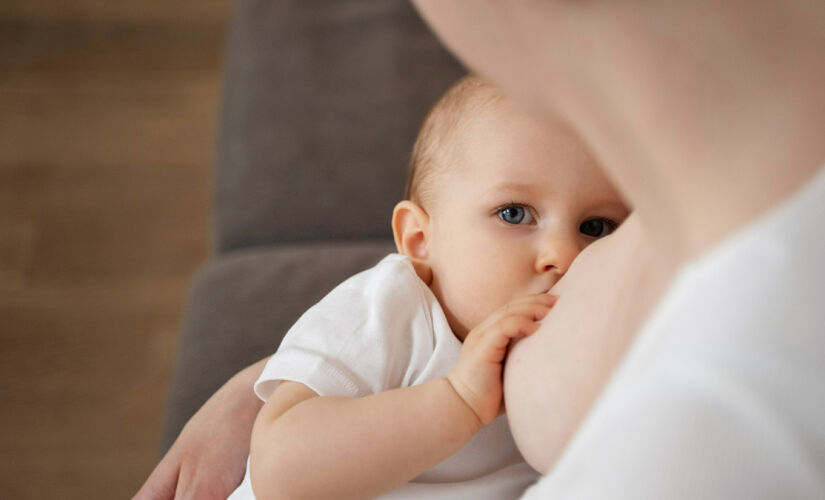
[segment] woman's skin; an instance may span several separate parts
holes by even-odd
[[[561,298],[539,332],[515,349],[506,369],[505,394],[512,428],[530,461],[545,471],[554,461],[616,365],[638,325],[681,263],[707,250],[793,193],[817,171],[825,158],[825,57],[825,3],[811,0],[655,1],[640,2],[516,0],[415,0],[418,9],[448,47],[471,69],[491,80],[512,97],[539,114],[560,113],[592,148],[634,210],[645,247],[629,253],[630,262],[604,262],[601,270],[568,271],[570,290],[560,288]],[[587,299],[574,299],[601,278],[611,284]],[[619,232],[601,245],[623,245]],[[606,259],[594,244],[592,259]],[[527,435],[539,444],[531,447]]]
[[[528,463],[541,472],[548,472],[591,406],[593,401],[621,358],[645,314],[649,311],[671,274],[673,268],[651,259],[649,238],[635,213],[612,235],[589,246],[577,258],[567,273],[551,292],[560,296],[551,313],[542,321],[541,335],[524,338],[512,348],[505,366],[504,390],[508,417],[516,443]],[[652,267],[651,262],[664,267]]]
[[[414,3],[446,44],[467,66],[490,79],[508,94],[539,114],[561,113],[594,149],[606,170],[645,221],[655,228],[654,242],[678,257],[697,255],[786,196],[807,180],[825,157],[825,87],[821,83],[825,77],[825,3],[811,0],[776,2],[770,0],[617,2],[606,0],[576,1],[500,0],[418,0]]]

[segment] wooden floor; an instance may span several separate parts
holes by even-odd
[[[230,4],[228,0],[69,0],[5,0],[0,3],[0,402],[0,499],[56,498],[65,499],[128,498],[136,491],[155,463],[163,407],[187,284],[207,256],[211,172],[220,65]]]

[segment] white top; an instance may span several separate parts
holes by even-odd
[[[292,380],[306,385],[322,396],[360,397],[396,388],[412,386],[447,374],[457,359],[461,345],[449,326],[442,309],[431,291],[417,276],[409,259],[392,253],[371,269],[355,275],[340,285],[304,314],[288,332],[275,355],[270,359],[255,385],[255,392],[265,401],[281,380]],[[512,439],[506,419],[503,415],[481,430],[455,454],[410,482],[380,497],[384,499],[514,499],[519,497],[527,486],[538,478],[538,474],[523,460]],[[254,499],[248,474],[231,499]]]
[[[825,499],[825,168],[802,191],[689,265],[681,272],[637,338],[621,366],[554,470],[526,493],[525,499],[750,499]]]

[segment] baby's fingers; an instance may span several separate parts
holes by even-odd
[[[514,316],[521,316],[532,319],[534,321],[538,321],[545,317],[553,305],[546,299],[535,300],[536,296],[529,296],[535,299],[531,301],[512,302],[503,307],[491,315],[488,324],[492,324],[500,322],[503,318]]]
[[[528,336],[535,332],[539,326],[538,320],[541,319],[534,316],[520,315],[512,315],[501,319],[491,331],[485,336],[489,339],[497,346],[505,346],[509,340],[515,337]],[[492,339],[498,339],[497,341]]]
[[[530,303],[545,304],[551,306],[555,303],[558,298],[557,296],[546,293],[541,293],[537,294],[534,294],[522,296],[515,299],[507,305],[513,305],[526,303]]]
[[[538,329],[538,322],[546,316],[555,301],[555,297],[537,294],[520,298],[502,307],[485,320],[485,322],[471,331],[465,340],[465,348],[482,354],[483,358],[489,361],[500,361],[506,353],[506,349],[511,339],[529,336]]]
[[[511,315],[503,318],[488,328],[478,331],[475,337],[464,342],[466,346],[480,354],[482,358],[490,362],[500,362],[503,358],[510,340],[531,335],[538,329],[539,323],[530,316],[520,315]]]

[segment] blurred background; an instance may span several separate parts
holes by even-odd
[[[187,287],[196,269],[206,261],[209,245],[210,181],[223,49],[230,10],[230,0],[119,0],[3,0],[0,4],[0,401],[0,498],[130,498],[156,462],[162,417]]]

